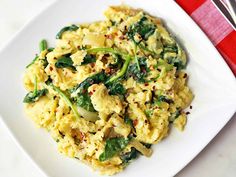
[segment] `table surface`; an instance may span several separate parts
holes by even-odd
[[[236,131],[236,113],[234,116],[223,129],[211,142],[194,160],[181,171],[175,176],[177,177],[232,177],[236,176],[236,137],[235,139]],[[54,0],[0,0],[0,47],[2,47],[16,31],[20,29],[23,25],[26,22],[32,17],[53,1]],[[44,177],[38,169],[32,163],[20,149],[16,146],[14,142],[9,135],[2,124],[0,124],[0,177]]]

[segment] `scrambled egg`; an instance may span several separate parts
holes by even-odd
[[[26,69],[24,76],[24,85],[29,92],[24,99],[26,112],[38,126],[48,130],[57,143],[59,151],[67,156],[78,159],[104,174],[112,175],[121,171],[140,153],[148,157],[152,155],[151,145],[157,143],[167,136],[172,123],[177,128],[182,131],[187,121],[187,113],[183,110],[188,107],[193,99],[193,95],[186,83],[187,75],[183,69],[186,67],[186,56],[184,51],[165,28],[160,20],[140,10],[124,6],[108,7],[105,14],[107,20],[93,23],[67,26],[58,33],[55,48],[47,48],[43,40],[40,53]]]

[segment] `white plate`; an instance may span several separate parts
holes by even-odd
[[[142,8],[151,14],[162,17],[166,24],[185,48],[188,52],[189,62],[187,70],[190,76],[189,84],[195,95],[195,98],[192,104],[193,108],[189,116],[186,130],[182,133],[174,130],[170,132],[170,136],[157,145],[153,145],[154,153],[151,158],[140,157],[139,159],[131,163],[125,170],[125,171],[115,176],[120,177],[126,176],[133,177],[141,177],[146,176],[150,177],[159,176],[163,177],[175,175],[180,170],[196,156],[220,130],[227,122],[231,117],[235,111],[236,105],[236,82],[233,75],[222,58],[207,38],[191,19],[172,0],[125,0],[124,2],[134,7]],[[35,18],[16,35],[0,53],[1,68],[0,71],[0,113],[3,120],[18,143],[35,163],[49,176],[54,177],[80,177],[99,176],[99,174],[94,172],[87,166],[73,159],[68,158],[58,153],[56,148],[56,144],[45,130],[37,129],[30,119],[26,118],[23,112],[23,105],[22,100],[25,94],[22,84],[22,74],[26,66],[32,59],[36,51],[38,51],[38,42],[43,38],[48,39],[52,45],[55,41],[55,34],[64,26],[70,23],[91,22],[95,20],[103,19],[103,11],[110,5],[121,4],[120,0],[105,0],[101,1],[93,0],[61,0],[52,5]]]

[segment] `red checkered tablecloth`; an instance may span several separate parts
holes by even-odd
[[[176,1],[192,18],[201,28],[206,34],[221,54],[235,75],[236,75],[236,33],[230,25],[212,3],[210,0],[176,0]]]

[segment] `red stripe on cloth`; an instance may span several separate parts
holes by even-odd
[[[227,36],[216,46],[217,48],[225,59],[228,64],[232,70],[235,75],[236,75],[236,31],[233,31]]]
[[[220,13],[209,0],[191,0],[190,2],[185,0],[176,0],[176,1],[188,14],[192,16],[196,23],[200,26],[210,39],[224,58],[225,60],[231,68],[235,75],[236,77],[236,33]]]
[[[184,0],[176,0],[177,3],[189,14],[190,14],[205,2],[207,0],[190,0],[192,1]]]
[[[221,14],[215,7],[210,0],[207,0],[197,9],[193,12],[191,16],[202,29],[207,35],[210,39],[214,45],[216,45],[221,41],[230,33],[234,30]]]

